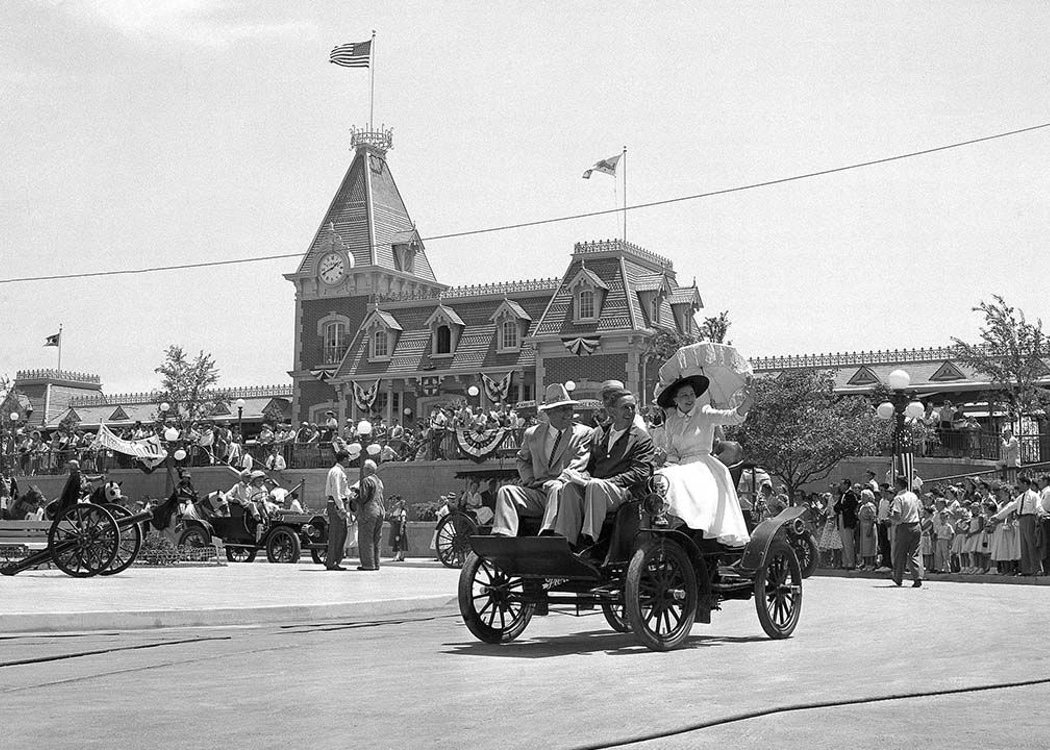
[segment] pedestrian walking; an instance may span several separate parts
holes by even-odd
[[[389,542],[394,554],[394,561],[404,561],[407,548],[407,510],[404,500],[398,495],[393,495],[392,500],[392,506],[387,518],[390,523],[390,533]]]
[[[326,510],[329,524],[327,557],[325,563],[326,569],[331,570],[346,571],[340,564],[344,556],[344,544],[346,539],[347,529],[349,486],[345,471],[350,459],[348,452],[340,451],[335,454],[335,463],[329,471],[326,482],[327,505]]]
[[[922,587],[923,570],[919,552],[921,538],[920,523],[921,502],[914,492],[910,491],[908,479],[902,476],[896,478],[895,483],[898,493],[894,499],[891,509],[891,518],[896,524],[896,541],[894,551],[894,564],[891,580],[898,586],[902,586],[906,566],[913,579],[913,588]]]
[[[382,481],[377,475],[377,465],[372,459],[366,459],[362,465],[357,504],[358,538],[360,560],[361,564],[357,569],[364,571],[377,571],[380,566],[380,547],[383,521],[385,516],[384,499],[384,486]]]

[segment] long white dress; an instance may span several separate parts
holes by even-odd
[[[740,424],[745,419],[734,409],[719,410],[699,400],[687,415],[676,408],[669,410],[658,446],[667,452],[667,465],[657,471],[670,481],[668,497],[671,513],[682,519],[689,528],[703,530],[705,538],[715,538],[727,546],[743,546],[750,539],[735,487],[727,467],[711,454],[716,424]]]

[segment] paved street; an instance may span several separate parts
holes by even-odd
[[[1050,599],[1047,587],[936,583],[920,590],[898,589],[883,581],[815,577],[806,582],[803,618],[794,638],[776,643],[763,637],[751,602],[729,602],[709,626],[697,626],[685,649],[665,654],[652,653],[608,629],[600,613],[578,619],[558,614],[534,619],[520,641],[500,648],[476,642],[448,608],[391,619],[213,628],[185,628],[59,636],[12,636],[0,641],[0,693],[6,746],[123,747],[281,747],[304,742],[318,748],[354,746],[367,738],[369,747],[640,747],[974,748],[1047,746],[1044,708],[1050,695],[1050,653],[1042,642]],[[1042,680],[1019,688],[995,686]]]

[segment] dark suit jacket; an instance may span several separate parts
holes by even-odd
[[[652,470],[655,453],[652,441],[648,435],[633,424],[607,451],[609,435],[612,429],[611,425],[595,429],[592,440],[587,472],[592,477],[604,479],[622,488],[630,488],[647,480]]]

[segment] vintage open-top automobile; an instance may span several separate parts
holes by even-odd
[[[648,648],[661,651],[677,648],[687,638],[695,622],[710,623],[711,612],[727,600],[754,598],[761,628],[775,640],[790,636],[798,623],[802,604],[802,573],[787,534],[803,532],[802,508],[792,507],[756,526],[746,547],[730,548],[702,537],[702,533],[678,524],[668,513],[666,480],[657,474],[649,480],[646,493],[624,504],[607,518],[598,544],[588,558],[572,552],[564,536],[529,536],[507,537],[476,535],[469,537],[472,552],[467,556],[459,579],[458,600],[463,620],[474,637],[491,644],[506,643],[521,635],[534,615],[546,614],[550,605],[570,605],[577,611],[600,607],[611,628],[620,632],[631,632]],[[521,535],[536,527],[523,519]]]
[[[227,559],[231,562],[253,562],[259,549],[265,550],[269,563],[294,563],[299,561],[302,550],[308,550],[315,563],[324,564],[327,550],[327,521],[323,515],[280,511],[262,517],[258,522],[237,503],[229,503],[229,516],[214,516],[183,519],[184,527],[179,537],[179,546],[207,546],[212,544],[212,537],[219,537],[224,543]],[[256,532],[261,525],[262,532]]]

